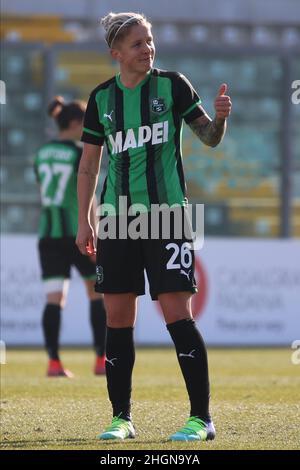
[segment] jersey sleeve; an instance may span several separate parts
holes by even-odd
[[[83,131],[81,139],[82,142],[88,143],[99,146],[102,146],[104,142],[104,129],[103,125],[99,121],[99,115],[96,101],[94,92],[92,93],[89,99],[86,111],[84,121]]]
[[[180,115],[185,121],[187,124],[199,117],[203,115],[204,113],[200,105],[201,104],[201,100],[199,96],[187,78],[178,72],[177,77],[177,82],[176,105],[177,109]]]

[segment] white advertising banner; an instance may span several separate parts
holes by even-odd
[[[42,314],[45,302],[45,296],[41,279],[37,246],[38,242],[36,237],[23,235],[8,235],[2,237],[1,242],[1,340],[5,341],[6,345],[43,345],[43,338],[41,324]],[[89,319],[89,306],[84,285],[79,275],[73,270],[67,302],[62,314],[61,331],[61,344],[92,344],[92,337]]]
[[[300,334],[300,242],[295,240],[206,239],[202,250],[196,252],[196,277],[199,293],[193,296],[193,309],[195,318],[208,345],[290,345]],[[37,252],[37,239],[32,236],[2,236],[1,245],[1,339],[8,345],[42,345],[41,317],[44,303],[44,297]],[[62,325],[61,344],[91,344],[91,333],[89,321],[89,309],[84,286],[79,276],[73,272],[67,304],[62,315]],[[152,302],[148,294],[139,299],[138,317],[135,332],[135,336],[137,344],[170,344],[170,338],[163,321],[158,302]]]
[[[196,252],[196,277],[199,293],[193,296],[193,314],[208,345],[289,345],[296,339],[300,339],[300,241],[269,240],[205,239],[203,250]],[[141,343],[170,342],[168,334],[157,319],[158,305],[143,297],[139,310],[140,320],[137,326],[138,339]],[[155,313],[152,304],[156,304]]]

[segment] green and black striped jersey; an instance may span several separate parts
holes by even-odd
[[[128,205],[135,204],[143,204],[149,211],[152,204],[186,205],[186,189],[182,161],[181,139],[183,118],[187,124],[202,115],[201,100],[188,80],[180,73],[152,69],[141,83],[133,89],[126,88],[121,82],[119,74],[93,90],[90,96],[85,117],[82,141],[88,143],[102,146],[106,141],[109,157],[109,166],[101,197],[101,203],[112,204],[117,211],[119,196],[127,196]]]
[[[78,218],[77,185],[77,174],[82,151],[82,144],[68,140],[61,141],[57,140],[53,140],[43,145],[38,151],[34,162],[34,166],[38,181],[40,185],[42,207],[39,226],[39,238],[49,238],[75,237],[77,232]]]

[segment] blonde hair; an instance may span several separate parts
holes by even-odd
[[[151,26],[151,24],[143,14],[136,13],[132,12],[114,13],[111,12],[100,20],[106,32],[105,39],[109,47],[112,48],[113,44],[116,39],[120,39],[128,34],[130,27],[137,24],[145,24]]]

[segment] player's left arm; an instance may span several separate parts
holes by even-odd
[[[95,235],[96,240],[97,240],[98,234],[97,227],[98,229],[97,210],[97,198],[95,194],[94,196],[90,212],[90,223],[92,227],[93,231]],[[96,262],[96,254],[92,254],[91,256],[90,254],[90,258],[95,264]]]
[[[232,104],[229,96],[225,95],[228,86],[225,83],[221,85],[214,102],[215,114],[213,121],[203,109],[203,115],[190,122],[189,125],[192,130],[203,143],[209,146],[214,147],[218,145],[222,140],[226,131],[226,118],[230,115]]]
[[[95,234],[97,234],[97,198],[95,194],[94,196],[90,212],[90,222]]]

